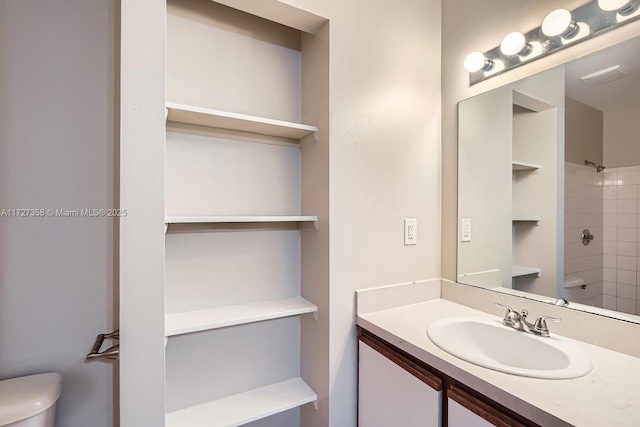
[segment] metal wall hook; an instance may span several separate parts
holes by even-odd
[[[90,353],[86,355],[86,360],[89,361],[100,359],[115,360],[119,359],[119,344],[114,345],[101,352],[100,350],[105,339],[119,340],[119,329],[117,329],[109,334],[100,334],[98,335]]]

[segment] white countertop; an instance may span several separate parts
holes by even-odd
[[[480,367],[462,360],[442,350],[430,341],[426,332],[430,323],[442,317],[476,315],[499,318],[474,309],[442,299],[429,301],[358,315],[357,324],[386,341],[423,361],[427,364],[533,421],[546,427],[557,426],[599,427],[610,426],[640,426],[640,359],[610,350],[567,338],[585,351],[591,359],[594,367],[591,373],[581,378],[562,380],[551,380],[520,377]]]

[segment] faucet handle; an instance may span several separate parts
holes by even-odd
[[[494,302],[497,307],[504,308],[507,310],[507,313],[505,313],[505,317],[509,316],[510,314],[515,313],[517,314],[518,313],[509,306],[502,304],[498,302]]]
[[[541,315],[536,320],[532,329],[536,335],[539,335],[545,337],[549,337],[549,332],[546,321],[560,322],[562,320],[559,318],[551,317],[549,316]]]
[[[503,320],[503,324],[507,326],[514,327],[515,323],[520,321],[521,317],[521,315],[510,307],[497,302],[495,302],[495,305],[502,308],[505,308],[507,311],[504,316]]]
[[[496,301],[496,307],[506,308],[507,310],[507,314],[514,312],[515,314],[515,310],[507,305],[501,304],[500,303]]]

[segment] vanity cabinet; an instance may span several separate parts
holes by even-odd
[[[448,421],[446,425],[450,427],[489,427],[493,426],[506,427],[521,427],[535,425],[522,423],[501,410],[496,408],[480,398],[476,397],[455,385],[449,385],[447,391]]]
[[[477,427],[540,427],[532,422],[445,374],[439,371],[363,329],[359,329],[358,427],[378,427],[394,425],[408,426]]]
[[[359,379],[358,402],[358,424],[362,427],[384,427],[395,425],[406,427],[437,427],[441,425],[442,380],[406,357],[393,351],[375,340],[361,337],[359,344]]]

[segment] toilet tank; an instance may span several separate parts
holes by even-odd
[[[57,373],[47,373],[16,378],[0,381],[0,427],[53,427],[54,423],[56,404],[62,389],[62,376]]]

